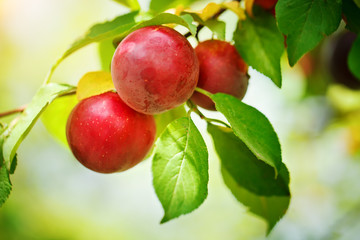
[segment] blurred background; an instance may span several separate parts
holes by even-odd
[[[31,239],[81,240],[102,239],[228,239],[265,239],[266,223],[254,215],[247,213],[246,208],[236,201],[223,182],[220,171],[220,165],[212,146],[211,139],[206,135],[206,125],[194,116],[195,121],[205,138],[209,151],[210,180],[208,197],[202,206],[194,212],[164,224],[159,225],[163,211],[152,187],[151,162],[147,160],[130,170],[119,174],[104,175],[92,172],[78,163],[67,148],[60,144],[47,131],[40,120],[18,150],[18,171],[12,176],[13,190],[9,199],[0,210],[0,240]],[[348,76],[344,79],[332,71],[342,62],[331,63],[338,42],[346,34],[340,29],[333,37],[328,39],[304,58],[293,68],[289,68],[285,55],[283,62],[283,89],[279,89],[266,77],[250,69],[250,85],[244,101],[262,111],[271,121],[280,138],[283,151],[283,160],[290,171],[292,199],[287,213],[270,234],[269,239],[358,239],[360,232],[360,99],[359,84]],[[42,83],[49,68],[74,40],[83,34],[93,24],[111,19],[126,12],[125,8],[110,0],[76,0],[0,0],[0,112],[16,108],[29,102]],[[78,81],[86,72],[100,70],[97,45],[93,44],[67,58],[54,73],[53,81],[76,85]],[[227,36],[229,41],[236,23],[234,14],[226,13],[222,18],[229,22]],[[145,11],[149,1],[140,1]],[[205,32],[200,37],[204,40],[210,36]],[[199,4],[194,7],[202,8],[203,4]]]

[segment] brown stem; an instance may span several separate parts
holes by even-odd
[[[59,95],[58,98],[61,97],[68,96],[76,94],[77,89],[75,87],[74,89],[66,93]]]
[[[12,115],[17,113],[21,113],[26,109],[27,105],[26,105],[19,107],[19,108],[4,112],[0,113],[0,118]],[[62,97],[72,95],[76,93],[76,89],[75,89],[71,91],[60,95],[57,97]]]
[[[26,105],[21,107],[20,107],[16,109],[11,110],[6,112],[0,113],[0,118],[12,115],[18,113],[20,113],[24,111],[26,107]]]
[[[201,24],[200,23],[197,27],[196,33],[195,37],[198,38],[198,34],[200,30],[205,26]],[[191,32],[189,32],[184,35],[185,37],[186,38],[190,37],[192,35]]]
[[[216,19],[224,12],[225,12],[226,9],[222,8],[224,9],[221,9],[210,18],[211,19]],[[197,27],[195,38],[198,39],[199,32],[203,27],[204,29],[204,25],[200,24]],[[189,32],[184,35],[186,39],[187,38],[190,37],[192,35],[191,32]]]
[[[189,99],[186,103],[190,109],[189,113],[193,112],[199,115],[200,118],[210,123],[215,122],[223,125],[227,127],[227,128],[231,128],[232,127],[228,124],[220,120],[211,118],[207,118],[198,108],[197,105],[196,105]]]
[[[216,19],[223,13],[228,9],[223,8],[221,9],[210,18],[211,19]],[[197,29],[196,33],[195,38],[198,39],[199,31],[205,26],[201,24],[200,23],[197,27]],[[186,39],[187,38],[190,37],[192,35],[191,32],[189,32],[184,35]],[[236,0],[239,2],[242,0]]]

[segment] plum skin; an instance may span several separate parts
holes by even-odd
[[[203,89],[211,93],[222,93],[229,94],[241,100],[245,95],[247,90],[249,77],[247,73],[248,66],[241,57],[234,46],[227,42],[218,40],[208,40],[198,44],[195,51],[199,60],[200,68],[200,74],[199,76],[198,87]],[[196,91],[191,98],[193,102],[203,108],[210,110],[215,110],[215,105],[210,98]]]
[[[255,4],[260,6],[264,9],[269,10],[275,9],[274,8],[278,0],[255,0],[254,3]]]
[[[155,121],[153,116],[141,114],[128,107],[120,98],[117,93],[112,92],[109,92],[94,96],[84,99],[77,104],[71,113],[67,121],[66,132],[68,142],[71,150],[78,161],[87,168],[100,173],[110,173],[124,171],[134,166],[143,160],[153,144],[156,132],[156,128]]]
[[[137,111],[146,114],[158,114],[179,106],[190,98],[194,91],[197,84],[199,72],[199,64],[194,50],[186,38],[176,31],[170,28],[162,26],[149,26],[137,30],[128,35],[118,46],[112,60],[111,71],[114,84],[117,91],[122,100],[132,108]]]

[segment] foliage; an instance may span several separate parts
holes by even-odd
[[[200,206],[207,196],[208,172],[208,155],[205,143],[195,125],[189,117],[184,117],[176,120],[169,124],[166,129],[161,135],[156,144],[156,148],[153,159],[153,164],[152,169],[154,178],[153,182],[156,193],[163,206],[165,213],[161,223],[166,222],[181,215],[188,213]]]
[[[247,15],[238,1],[220,4],[210,3],[200,11],[184,9],[196,1],[190,0],[164,1],[151,0],[149,13],[141,13],[140,6],[136,0],[114,0],[130,9],[129,13],[119,16],[108,22],[96,24],[70,46],[51,68],[43,86],[39,90],[23,112],[14,118],[9,126],[1,125],[0,138],[0,206],[4,203],[11,191],[10,175],[14,172],[17,161],[16,152],[19,146],[41,114],[46,127],[60,142],[67,143],[64,131],[67,117],[77,101],[73,95],[76,88],[69,85],[50,83],[52,74],[60,63],[74,52],[92,43],[99,43],[99,52],[103,71],[87,73],[79,82],[76,93],[79,100],[114,89],[111,80],[110,67],[111,57],[116,45],[131,32],[143,27],[153,25],[184,26],[188,32],[185,36],[195,36],[198,40],[198,35],[202,28],[207,27],[217,39],[225,39],[226,22],[218,20],[218,16],[227,11],[236,12],[239,20],[233,36],[234,45],[247,64],[271,79],[276,86],[281,88],[283,80],[281,72],[280,61],[284,51],[284,36],[286,37],[287,53],[289,64],[293,67],[302,56],[317,46],[325,36],[332,34],[339,26],[343,14],[347,21],[347,28],[358,34],[360,29],[359,16],[359,1],[341,0],[279,0],[275,8],[276,18],[269,12],[246,2]],[[190,102],[187,114],[184,105],[155,117],[158,128],[156,145],[152,157],[153,184],[157,195],[164,209],[163,223],[193,211],[205,201],[208,193],[208,151],[202,136],[191,118],[191,113],[196,113],[208,122],[208,132],[212,136],[215,148],[221,163],[221,170],[225,183],[239,202],[248,207],[249,211],[263,218],[268,224],[268,234],[286,211],[290,202],[289,173],[282,160],[281,147],[277,134],[266,116],[254,108],[229,95],[219,93],[211,94],[201,89],[196,90],[208,96],[215,102],[217,111],[223,114],[227,122],[207,118]],[[359,78],[360,40],[359,35],[349,55],[349,69]],[[175,7],[175,14],[162,12]],[[216,122],[227,127],[212,124]]]
[[[208,131],[212,136],[216,150],[220,158],[222,167],[221,170],[225,183],[239,201],[243,204],[248,207],[251,212],[264,218],[268,223],[268,231],[269,233],[276,223],[286,212],[290,201],[289,182],[289,178],[288,173],[284,164],[282,163],[278,179],[273,178],[274,170],[266,164],[261,162],[248,148],[244,142],[237,138],[233,131],[225,128],[209,124]]]
[[[242,24],[235,30],[234,37],[235,45],[241,55],[247,63],[255,69],[269,77],[278,87],[281,87],[282,81],[280,65],[280,59],[284,50],[284,40],[282,35],[277,28],[275,19],[271,14],[259,8],[258,7],[254,18],[249,17],[244,21],[238,24]]]
[[[3,144],[3,138],[0,138],[0,206],[2,206],[10,194],[12,187],[9,176],[9,172],[6,166],[5,166],[2,152]],[[3,125],[0,124],[0,134],[3,134],[4,130],[5,130]]]
[[[353,45],[349,53],[348,60],[348,64],[349,68],[354,75],[359,79],[360,79],[360,61],[359,63],[360,55],[360,39],[359,35],[353,44]]]
[[[323,39],[325,35],[329,35],[337,29],[340,23],[341,17],[341,0],[330,0],[326,1],[322,0],[280,0],[276,6],[276,17],[280,31],[287,36],[286,42],[288,46],[287,51],[290,65],[294,66],[297,61],[307,52],[311,50]]]

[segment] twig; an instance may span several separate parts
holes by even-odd
[[[57,98],[62,97],[68,96],[76,94],[77,88],[75,87],[74,89],[70,91],[65,93],[58,96]]]
[[[0,113],[0,118],[12,115],[18,113],[20,113],[24,111],[26,107],[26,105],[21,107],[20,107],[16,109],[11,110],[6,112]]]
[[[227,9],[223,8],[221,9],[210,18],[211,19],[217,19],[222,13],[226,11],[226,10]],[[197,27],[195,38],[198,39],[199,31],[204,28],[204,25],[203,24],[199,24]],[[186,39],[187,38],[190,37],[192,35],[191,32],[189,32],[184,35]]]
[[[26,109],[27,105],[23,105],[25,106],[22,106],[18,108],[8,111],[0,113],[0,118],[1,118],[15,114],[20,113],[21,113]],[[67,96],[71,95],[76,94],[76,89],[72,90],[72,91],[59,95],[58,98],[61,97]]]
[[[205,26],[201,24],[200,23],[197,27],[195,38],[198,38],[199,31]],[[191,36],[192,35],[191,32],[189,32],[185,34],[184,37],[187,38]]]
[[[223,8],[221,9],[210,18],[211,19],[216,19],[223,13],[228,9],[225,8]],[[195,38],[198,39],[199,32],[203,27],[204,29],[204,25],[203,24],[199,24],[197,27],[197,29],[196,33]],[[189,32],[184,35],[186,39],[192,35],[191,32]],[[237,0],[235,1],[239,2],[242,0]]]
[[[231,128],[231,126],[224,122],[220,120],[211,118],[207,118],[198,108],[190,99],[187,102],[187,104],[190,109],[189,113],[194,112],[199,115],[200,118],[210,123],[213,122],[215,122],[223,125],[229,128]]]

